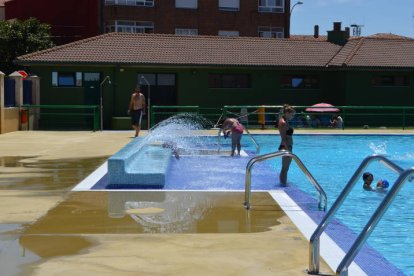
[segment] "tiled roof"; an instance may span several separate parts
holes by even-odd
[[[390,34],[379,34],[367,37],[352,37],[345,46],[340,46],[327,42],[325,37],[315,39],[311,36],[294,36],[289,39],[272,39],[252,37],[187,36],[155,34],[110,33],[102,35],[18,57],[18,63],[22,65],[47,63],[52,64],[108,64],[202,66],[240,66],[249,67],[253,66],[274,67],[383,67],[414,68],[414,39]]]
[[[414,68],[414,39],[387,34],[379,34],[369,37],[361,37],[350,40],[332,60],[328,66],[366,67],[385,67],[408,68]]]
[[[324,41],[314,40],[269,39],[265,38],[243,37],[195,36],[185,36],[154,34],[110,33],[18,57],[18,64],[43,63],[61,63],[122,64],[140,65],[144,64],[153,65],[178,65],[207,66],[211,65],[218,66],[289,66],[312,67],[324,67],[342,47]]]

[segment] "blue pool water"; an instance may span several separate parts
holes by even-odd
[[[404,135],[294,135],[294,152],[303,162],[326,192],[328,199],[328,209],[333,203],[365,157],[374,154],[382,154],[404,169],[414,167],[414,136]],[[165,189],[203,189],[244,190],[245,170],[247,162],[254,155],[255,149],[254,144],[244,135],[242,146],[251,156],[234,159],[227,157],[208,156],[201,159],[193,158],[183,158],[179,160],[174,160]],[[414,197],[414,182],[408,182],[404,186],[368,240],[368,244],[381,253],[385,258],[403,271],[408,275],[414,275]],[[351,192],[335,216],[358,235],[386,194],[382,193],[363,191],[361,180]],[[256,164],[252,172],[252,190],[264,190],[281,188],[278,182],[278,172],[280,168],[280,158]],[[296,164],[292,162],[288,181],[290,186],[296,187],[317,199],[318,195],[315,189]],[[387,179],[392,186],[398,175],[378,162],[372,162],[366,170],[374,174],[374,187],[378,179]],[[261,147],[260,154],[273,152],[277,149],[280,139],[278,135],[255,135],[255,139]],[[207,137],[208,143],[213,148],[217,138]],[[229,141],[222,140],[222,149],[230,148]]]
[[[302,160],[327,193],[329,208],[347,183],[364,158],[375,153],[384,155],[404,169],[414,167],[414,136],[384,135],[367,136],[359,135],[295,135],[294,153]],[[408,275],[414,275],[414,196],[414,182],[408,182],[404,186],[368,240],[368,243],[385,256],[387,260],[394,264]],[[362,180],[354,188],[338,211],[336,215],[345,225],[359,234],[386,194],[382,193],[363,191]],[[289,184],[295,186],[317,198],[317,192],[293,161],[289,174]],[[386,168],[378,162],[374,162],[366,169],[374,174],[374,182],[381,178],[389,181],[392,186],[397,177],[395,173]],[[261,153],[273,152],[279,141],[278,136],[256,136],[257,141],[262,146]],[[277,171],[280,165],[280,160],[275,160],[270,163]],[[248,142],[245,146],[250,147]]]
[[[406,135],[295,135],[293,152],[299,157],[326,192],[328,199],[328,209],[333,203],[365,157],[374,154],[382,154],[401,167],[406,169],[414,166],[414,136]],[[251,140],[245,135],[242,140],[242,148],[250,155],[246,157],[210,156],[182,156],[179,160],[173,159],[167,176],[165,189],[178,190],[244,190],[246,164],[255,154],[255,147]],[[408,275],[414,275],[414,196],[414,182],[408,182],[404,186],[368,240],[368,244],[378,251],[388,260]],[[358,235],[386,194],[382,193],[363,191],[362,180],[354,188],[335,216]],[[262,190],[281,189],[278,180],[281,159],[277,158],[256,164],[252,172],[252,190]],[[318,195],[315,189],[293,161],[288,176],[288,186],[298,188],[316,199]],[[374,174],[374,186],[378,179],[387,179],[392,186],[398,176],[378,162],[372,162],[366,170]],[[276,151],[280,141],[279,135],[254,135],[255,139],[261,147],[260,154]],[[188,145],[201,148],[217,148],[217,137],[198,137],[192,141],[187,141]],[[230,141],[222,139],[221,149],[230,149]],[[93,188],[105,187],[105,178]]]

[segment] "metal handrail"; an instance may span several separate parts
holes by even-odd
[[[244,128],[246,132],[255,145],[256,149],[256,154],[259,154],[260,152],[260,146],[251,134],[247,128]]]
[[[244,129],[248,135],[249,137],[253,142],[256,148],[256,153],[257,155],[260,151],[260,146],[248,130],[249,129],[245,128]],[[223,129],[219,128],[218,133],[218,152],[220,152],[221,146],[221,134],[222,130]]]
[[[347,184],[315,230],[310,239],[309,250],[309,265],[308,274],[319,274],[320,239],[320,236],[326,228],[337,211],[357,181],[361,176],[362,171],[374,160],[378,160],[387,167],[395,172],[400,174],[400,180],[403,170],[403,169],[383,156],[379,155],[372,155],[364,159]],[[352,251],[358,250],[363,244],[358,243],[355,249],[349,251],[347,255],[344,259],[345,263],[340,265],[341,268],[346,270],[355,255],[358,251],[354,252]],[[373,229],[366,229],[367,233],[363,231],[360,236],[362,235],[360,243],[364,242]],[[374,218],[376,222],[368,223],[366,227],[375,227],[378,218],[374,215],[370,222]],[[393,198],[396,189],[399,189],[399,184],[397,188],[393,187],[386,197],[392,196]],[[385,209],[383,211],[379,210],[381,216]],[[352,254],[352,256],[348,256],[348,254]],[[344,276],[348,274],[340,274]]]
[[[402,187],[406,182],[406,180],[409,180],[409,177],[414,174],[414,168],[404,170],[400,175],[391,189],[387,194],[387,196],[383,199],[381,203],[377,208],[375,212],[366,225],[352,246],[339,265],[336,271],[336,275],[347,276],[348,274],[348,268],[351,263],[355,257],[358,253],[364,243],[368,238],[373,231],[385,212],[391,204]]]
[[[255,163],[267,160],[272,158],[279,157],[289,157],[293,158],[301,170],[302,170],[319,193],[319,200],[318,205],[319,209],[325,211],[327,204],[327,197],[325,192],[300,159],[294,154],[290,152],[285,150],[279,151],[254,157],[250,160],[246,166],[245,191],[245,200],[244,205],[246,209],[250,209],[251,187],[251,171],[252,167]]]

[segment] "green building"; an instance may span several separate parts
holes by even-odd
[[[126,117],[131,93],[138,84],[152,105],[196,105],[202,107],[219,108],[226,105],[281,105],[285,103],[307,106],[320,102],[326,102],[340,106],[411,106],[414,102],[414,39],[392,35],[380,35],[350,38],[347,31],[338,30],[328,32],[328,37],[298,36],[287,39],[273,39],[249,37],[187,36],[155,34],[110,33],[18,57],[16,62],[40,78],[40,104],[45,105],[99,105],[102,98],[104,129],[114,128],[113,118]]]

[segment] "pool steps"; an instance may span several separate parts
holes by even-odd
[[[137,137],[108,159],[108,168],[109,184],[113,188],[129,185],[141,188],[163,188],[166,180],[166,174],[170,165],[172,152],[170,148],[164,148],[159,145],[146,145],[142,148],[143,138]]]

